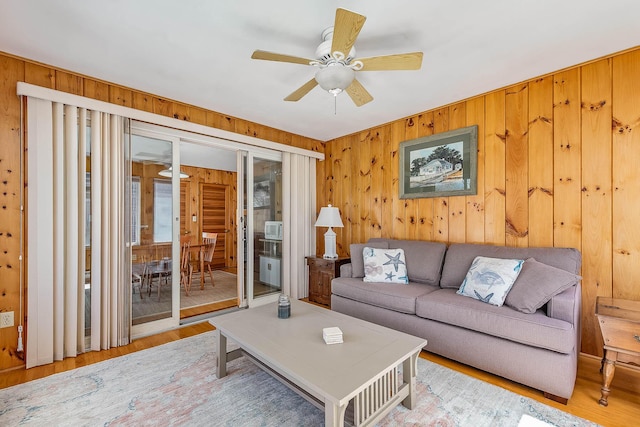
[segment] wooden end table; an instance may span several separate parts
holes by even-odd
[[[346,263],[350,262],[350,258],[325,259],[317,256],[307,256],[306,258],[309,269],[309,300],[316,303],[330,307],[331,299],[331,282],[334,278],[339,277],[340,271],[340,266]]]
[[[634,301],[604,297],[598,297],[596,303],[596,313],[604,341],[604,349],[605,353],[602,362],[603,384],[601,388],[601,397],[599,401],[600,405],[607,406],[610,387],[615,371],[616,364],[626,363],[618,359],[632,359],[640,356],[640,301]]]

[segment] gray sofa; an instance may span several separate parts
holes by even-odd
[[[581,293],[579,276],[581,256],[578,250],[567,248],[517,248],[477,244],[446,244],[436,242],[384,239],[371,239],[368,243],[351,245],[351,263],[342,266],[340,276],[332,281],[331,309],[340,312],[427,339],[425,350],[460,362],[543,391],[546,397],[565,403],[571,397],[575,383],[581,333]],[[528,275],[525,291],[540,291],[549,293],[550,300],[541,307],[526,313],[507,305],[496,306],[456,293],[476,256],[497,258],[534,259],[543,267],[552,271],[534,276]],[[403,248],[409,284],[363,282],[364,270],[362,252],[364,246],[380,248]],[[563,270],[576,279],[566,283],[556,296],[545,285],[556,280],[558,269]],[[514,290],[519,280],[525,281],[523,269],[507,299]]]

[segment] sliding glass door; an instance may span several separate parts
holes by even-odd
[[[248,153],[245,158],[244,201],[243,211],[246,212],[246,233],[245,286],[246,299],[249,306],[258,305],[276,300],[278,296],[282,291],[283,281],[283,231],[282,162],[280,153],[264,153],[256,154]]]
[[[177,140],[133,128],[132,132],[130,155],[130,176],[127,184],[131,230],[129,245],[131,253],[131,284],[132,288],[131,305],[132,335],[138,336],[173,327],[179,323],[179,297],[175,284],[180,280],[176,241],[177,224],[179,208],[175,205],[179,202],[179,177],[172,166],[177,163]]]

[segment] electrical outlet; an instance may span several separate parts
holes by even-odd
[[[14,324],[14,312],[12,311],[10,312],[4,312],[0,313],[0,328],[12,327]]]

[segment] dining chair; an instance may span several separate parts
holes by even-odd
[[[145,275],[148,286],[149,297],[152,291],[152,287],[156,284],[155,279],[157,279],[157,289],[158,299],[160,299],[162,287],[164,285],[170,285],[171,273],[172,268],[171,266],[172,262],[168,257],[161,260],[155,260],[149,261],[146,265],[146,271]]]
[[[139,295],[140,295],[140,299],[144,299],[142,290],[144,273],[142,270],[140,273],[132,272],[132,293],[135,294],[136,288],[137,287]]]
[[[190,239],[183,239],[181,236],[181,251],[180,274],[180,284],[184,287],[186,296],[189,296],[189,292],[191,287],[192,281],[193,271],[193,267],[190,261]]]
[[[212,286],[215,286],[212,270],[211,266],[213,262],[213,258],[217,241],[218,233],[203,232],[202,234],[203,244],[206,245],[201,255],[203,258],[203,263],[201,263],[202,267],[207,269],[210,277]],[[201,274],[204,274],[204,271],[201,271]]]

